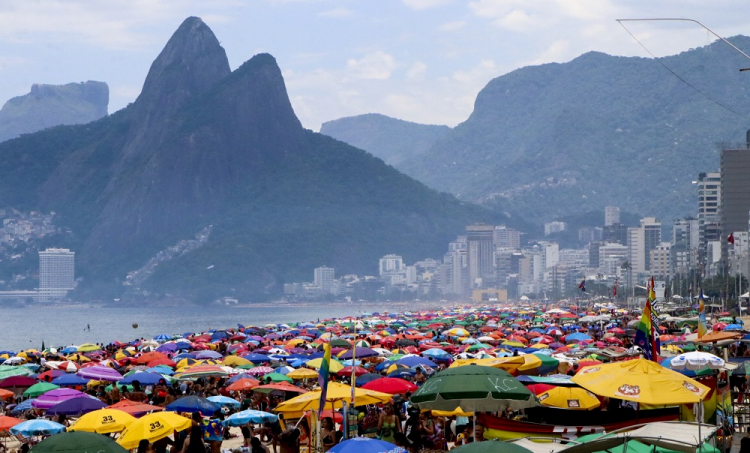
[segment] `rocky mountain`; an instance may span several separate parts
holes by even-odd
[[[32,85],[30,93],[9,99],[0,110],[0,142],[17,137],[23,134],[31,133],[59,125],[84,124],[106,116],[109,99],[109,92],[107,84],[103,82],[89,81],[80,83],[72,83],[64,85],[54,85],[36,84]]]
[[[320,132],[369,152],[385,161],[388,165],[399,166],[404,160],[418,158],[430,149],[436,142],[445,137],[450,130],[448,126],[434,125],[426,125],[400,120],[377,114],[365,114],[356,116],[343,118],[323,123]]]
[[[398,169],[436,189],[448,191],[465,200],[479,203],[538,222],[615,205],[637,214],[658,216],[666,221],[696,212],[696,194],[691,182],[701,172],[719,170],[719,142],[743,141],[750,122],[750,95],[747,72],[738,72],[748,61],[724,43],[718,42],[661,59],[617,57],[591,51],[567,63],[526,67],[494,79],[478,94],[471,117],[447,133],[424,153],[394,164]],[[338,137],[368,137],[369,126],[336,131]],[[730,39],[740,49],[750,49],[750,38],[739,36]],[[380,155],[376,140],[364,149]],[[665,66],[684,79],[690,86],[671,73]],[[406,129],[393,132],[406,136]]]
[[[204,302],[225,295],[244,299],[277,296],[284,281],[310,280],[313,268],[325,264],[347,273],[376,273],[378,257],[398,251],[408,260],[443,255],[446,246],[470,221],[500,221],[499,216],[428,188],[363,151],[302,127],[291,106],[280,70],[272,55],[258,54],[232,72],[217,38],[199,18],[188,18],[176,31],[151,67],[139,98],[128,107],[94,123],[54,128],[0,144],[0,155],[6,164],[0,168],[0,206],[53,211],[74,234],[70,245],[78,252],[77,264],[82,283],[79,297],[118,297],[126,290],[150,297],[177,296]]]

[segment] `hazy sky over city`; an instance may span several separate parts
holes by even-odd
[[[111,90],[110,114],[136,99],[151,63],[186,16],[199,16],[210,26],[226,50],[232,70],[259,52],[274,54],[282,70],[294,109],[305,127],[318,130],[322,122],[345,116],[374,112],[422,123],[457,125],[470,115],[476,95],[489,80],[523,66],[569,61],[592,49],[614,55],[648,57],[646,51],[614,20],[624,18],[682,17],[698,20],[724,37],[750,33],[750,10],[746,0],[472,0],[243,0],[2,0],[0,10],[0,102],[28,92],[32,83],[58,84],[91,80],[107,81]],[[626,25],[656,56],[671,55],[712,42],[714,38],[696,24],[670,22],[639,22]]]

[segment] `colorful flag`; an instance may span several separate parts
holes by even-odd
[[[653,342],[653,329],[651,313],[651,303],[647,299],[646,304],[635,334],[635,344],[641,348],[645,359],[655,361],[657,360],[655,346]]]
[[[656,298],[656,295],[654,289],[655,284],[653,275],[650,282],[648,286],[648,297],[649,301],[654,302]]]
[[[580,288],[582,292],[584,292],[586,291],[585,286],[585,276],[579,286],[579,290]]]
[[[351,384],[350,407],[355,407],[355,395],[356,373],[356,340],[352,350],[352,363]]]
[[[613,286],[613,297],[616,297],[617,295],[618,284],[618,280],[616,277],[616,280]]]
[[[733,245],[735,244],[735,240],[733,234],[731,234],[727,237],[727,241]]]
[[[330,376],[331,350],[330,342],[324,343],[324,356],[319,371],[318,384],[321,389],[321,394],[319,404],[319,415],[324,409],[326,404],[327,394],[327,388]]]
[[[698,339],[702,338],[707,332],[707,325],[706,320],[704,300],[704,296],[702,290],[702,286],[700,289],[699,304],[698,311],[699,315],[698,330]]]

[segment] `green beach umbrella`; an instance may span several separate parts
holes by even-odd
[[[14,366],[4,365],[0,365],[0,380],[13,376],[28,376],[34,373],[32,370],[26,367]]]
[[[46,439],[34,446],[31,450],[32,453],[63,452],[77,453],[84,452],[111,453],[128,453],[128,450],[117,444],[114,440],[107,436],[100,434],[76,431],[57,434]]]
[[[278,373],[270,373],[262,376],[262,378],[265,382],[265,380],[270,378],[272,382],[286,382],[293,383],[292,379],[282,374]]]
[[[59,388],[59,386],[46,382],[40,382],[35,384],[27,389],[23,394],[26,398],[35,398],[45,393],[55,389]]]
[[[538,406],[539,404],[534,394],[504,370],[483,366],[471,365],[446,369],[438,373],[426,381],[411,397],[410,401],[421,409],[452,411],[459,407],[465,410],[475,412],[492,412],[508,406],[515,410]]]
[[[455,448],[453,451],[460,453],[531,453],[531,451],[523,447],[510,442],[508,442],[497,440],[489,440],[491,441],[478,442],[474,442],[464,445]]]

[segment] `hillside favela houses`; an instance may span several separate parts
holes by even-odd
[[[39,287],[34,290],[18,290],[0,291],[0,301],[31,302],[58,302],[64,300],[70,291],[74,290],[76,285],[75,276],[75,252],[61,248],[49,248],[39,251]]]

